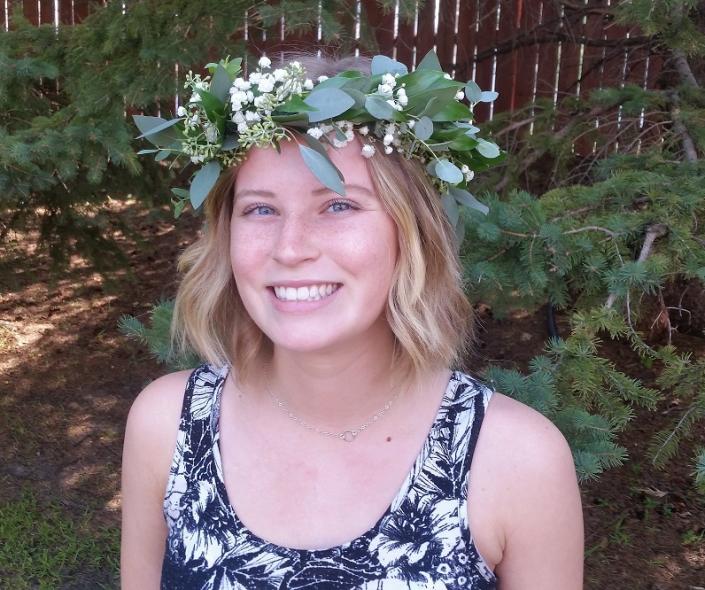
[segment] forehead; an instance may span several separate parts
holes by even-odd
[[[280,145],[280,152],[273,148],[253,148],[249,150],[246,160],[240,165],[237,176],[236,196],[248,192],[270,193],[329,194],[333,192],[325,188],[304,163],[297,144],[293,141],[283,141]],[[375,188],[365,159],[361,154],[361,145],[356,139],[342,148],[329,147],[328,156],[344,177],[346,192],[367,193],[371,196],[376,196]]]

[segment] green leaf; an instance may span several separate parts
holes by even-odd
[[[435,175],[439,178],[453,185],[457,184],[462,181],[464,177],[460,169],[453,163],[446,159],[443,159],[436,161],[434,169]]]
[[[479,153],[486,158],[493,159],[499,156],[500,152],[499,147],[495,144],[486,140],[482,139],[478,139],[478,143],[476,148]]]
[[[161,161],[167,158],[172,154],[169,150],[160,150],[158,154],[155,157],[155,161]]]
[[[309,133],[304,133],[304,138],[311,149],[315,150],[325,158],[329,160],[328,153],[324,145],[314,137],[308,134]],[[340,178],[340,180],[345,180],[342,173],[336,168],[335,170]]]
[[[158,147],[168,147],[178,145],[181,140],[181,133],[173,127],[183,119],[180,118],[168,120],[158,117],[139,115],[133,115],[133,119],[137,127],[143,133],[137,139],[142,138],[146,139]]]
[[[426,115],[432,118],[450,104],[458,104],[455,100],[455,95],[457,92],[457,86],[444,84],[440,83],[436,86],[432,87],[413,94],[407,93],[408,99],[407,110],[411,113],[417,115],[422,112]],[[443,82],[450,82],[448,79]]]
[[[450,102],[441,109],[432,115],[432,119],[439,122],[444,121],[455,121],[463,119],[468,120],[472,118],[472,112],[467,105],[457,102]]]
[[[478,84],[473,80],[467,82],[465,89],[465,95],[468,100],[472,103],[476,103],[481,102],[482,92]]]
[[[229,151],[235,149],[238,145],[238,140],[237,136],[231,135],[225,137],[219,151]]]
[[[467,207],[477,210],[486,215],[488,214],[489,208],[475,198],[472,194],[465,190],[457,187],[451,187],[449,190],[450,194],[455,198],[457,202]]]
[[[287,101],[275,109],[274,113],[297,113],[315,112],[316,108],[307,104],[300,95],[292,95]]]
[[[229,93],[231,85],[231,79],[225,68],[220,63],[217,66],[211,82],[210,89],[211,94],[222,102],[224,102]]]
[[[424,57],[415,69],[420,70],[430,70],[443,71],[436,53],[432,48]]]
[[[175,187],[171,189],[171,192],[181,199],[188,199],[190,198],[190,194],[188,190],[181,188]]]
[[[317,179],[325,186],[338,194],[343,196],[346,194],[342,176],[340,172],[330,160],[327,156],[324,156],[317,151],[306,146],[299,144],[299,149],[305,163]]]
[[[498,93],[495,91],[482,91],[480,99],[480,102],[488,103],[492,102],[498,98]]]
[[[193,209],[198,209],[205,200],[208,194],[215,184],[221,172],[221,165],[216,161],[211,161],[204,165],[195,175],[192,181],[189,195]]]
[[[213,123],[217,123],[225,118],[225,107],[223,101],[218,99],[218,98],[208,91],[201,89],[196,90],[201,98],[201,103],[208,119]]]
[[[408,69],[407,66],[384,55],[377,55],[373,57],[371,64],[371,73],[373,76],[378,75],[382,75],[386,73],[390,73],[392,74],[399,73],[403,75],[408,73]]]
[[[142,149],[137,152],[137,155],[142,155],[151,154],[161,151],[158,149]]]
[[[374,118],[382,120],[391,120],[395,118],[396,110],[382,97],[374,95],[369,95],[365,101],[365,108]]]
[[[425,141],[430,138],[433,133],[433,123],[429,117],[423,116],[416,123],[413,130],[416,137],[421,140]]]
[[[337,88],[325,88],[313,91],[303,100],[306,104],[317,110],[313,112],[309,112],[309,122],[313,123],[322,121],[333,118],[340,115],[355,105],[355,100],[348,94],[344,91]]]
[[[457,225],[459,218],[459,210],[455,198],[447,192],[442,195],[442,204],[445,211],[451,223],[454,227]]]

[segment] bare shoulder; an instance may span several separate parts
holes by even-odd
[[[550,420],[534,409],[505,395],[495,392],[489,404],[478,443],[484,480],[492,490],[494,497],[492,507],[497,543],[500,553],[496,570],[506,589],[531,587],[572,589],[582,587],[583,522],[580,495],[571,449],[563,434]],[[526,586],[528,579],[536,582]]]
[[[132,404],[127,421],[125,437],[125,450],[132,448],[139,449],[139,455],[149,461],[151,470],[165,481],[175,444],[186,385],[192,371],[186,370],[168,374],[154,380],[141,391]]]

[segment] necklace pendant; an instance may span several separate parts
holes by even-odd
[[[356,439],[357,431],[356,431],[347,430],[343,432],[343,437],[342,437],[345,442],[352,442]]]

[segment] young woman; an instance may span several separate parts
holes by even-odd
[[[363,156],[359,136],[328,153],[345,180],[345,197],[328,190],[303,164],[295,142],[282,141],[278,149],[251,147],[244,161],[223,175],[207,199],[205,234],[184,253],[180,267],[186,272],[175,303],[175,334],[210,362],[194,369],[158,378],[137,397],[127,421],[123,469],[122,589],[127,590],[173,589],[292,588],[575,590],[582,588],[583,530],[580,498],[571,452],[563,436],[544,416],[458,370],[470,333],[471,309],[463,292],[453,233],[438,196],[422,165],[397,153]]]

